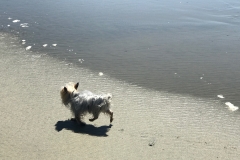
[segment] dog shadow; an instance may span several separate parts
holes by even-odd
[[[108,136],[107,133],[110,129],[112,127],[111,123],[109,126],[103,126],[97,127],[93,125],[89,124],[80,125],[75,122],[75,121],[70,120],[67,120],[63,121],[58,121],[55,125],[55,130],[59,132],[63,129],[70,130],[75,133],[87,134],[93,136],[104,136],[104,137]]]

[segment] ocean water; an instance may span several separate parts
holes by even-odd
[[[157,1],[153,0],[143,1],[111,1],[105,0],[100,2],[95,0],[86,2],[86,1],[73,0],[68,2],[62,0],[58,1],[39,1],[11,0],[11,1],[0,1],[0,31],[17,35],[22,46],[35,52],[45,52],[51,56],[66,61],[67,64],[75,64],[81,67],[90,69],[130,83],[136,85],[159,91],[164,91],[210,98],[218,98],[217,95],[223,95],[226,100],[238,106],[240,105],[238,88],[240,87],[239,41],[240,43],[239,12],[240,3],[236,0],[215,0],[210,2],[206,1]]]

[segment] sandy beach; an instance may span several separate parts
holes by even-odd
[[[238,112],[229,112],[224,103],[216,97],[216,99],[205,99],[194,97],[187,95],[180,95],[163,92],[154,91],[146,89],[113,79],[104,74],[100,77],[99,74],[86,69],[79,68],[71,64],[51,58],[43,53],[35,53],[20,47],[18,39],[5,34],[1,34],[0,39],[0,72],[1,78],[0,82],[1,90],[0,95],[1,99],[0,126],[1,130],[0,135],[1,140],[0,151],[0,159],[192,159],[239,159],[240,154],[239,141],[240,136],[239,131],[240,117]],[[86,126],[82,128],[73,122],[68,120],[71,116],[70,111],[65,107],[61,103],[59,92],[61,87],[69,81],[80,82],[79,90],[87,89],[93,92],[109,92],[113,94],[113,102],[114,122],[110,125],[108,116],[100,115],[99,119],[94,122],[89,122],[87,117],[85,118]]]

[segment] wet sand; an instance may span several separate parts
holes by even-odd
[[[35,53],[20,47],[18,39],[1,34],[0,39],[0,72],[1,78],[0,85],[2,90],[0,93],[1,100],[0,125],[1,130],[0,135],[1,139],[0,154],[0,159],[121,159],[233,159],[238,159],[240,155],[239,140],[240,118],[238,111],[234,112],[229,111],[223,101],[216,97],[216,99],[204,99],[187,95],[173,94],[165,92],[153,91],[136,86],[111,78],[104,74],[100,77],[98,73],[85,69],[79,68],[73,65],[54,59],[43,53]],[[80,82],[79,90],[83,89],[87,89],[93,92],[109,92],[113,94],[113,102],[114,122],[110,125],[108,116],[100,115],[99,119],[92,123],[85,119],[87,125],[81,128],[73,122],[68,120],[71,116],[70,111],[65,108],[61,103],[59,92],[61,86],[70,81]]]

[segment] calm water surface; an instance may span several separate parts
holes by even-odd
[[[51,56],[60,59],[70,65],[72,63],[84,68],[90,69],[133,84],[156,90],[218,99],[217,95],[222,95],[225,97],[224,102],[228,101],[240,107],[239,93],[240,83],[240,10],[240,2],[236,0],[225,0],[199,1],[195,0],[189,1],[177,1],[171,0],[166,1],[148,0],[132,1],[122,0],[112,1],[108,0],[100,1],[94,0],[90,1],[76,0],[67,1],[61,0],[57,1],[49,0],[36,1],[18,0],[2,0],[0,3],[0,31],[16,34],[20,39],[19,44],[26,40],[22,47],[32,46],[31,51],[42,53],[47,53]],[[21,20],[17,23],[13,20]],[[57,44],[57,46],[52,46],[52,44]],[[42,46],[48,44],[45,48]]]

